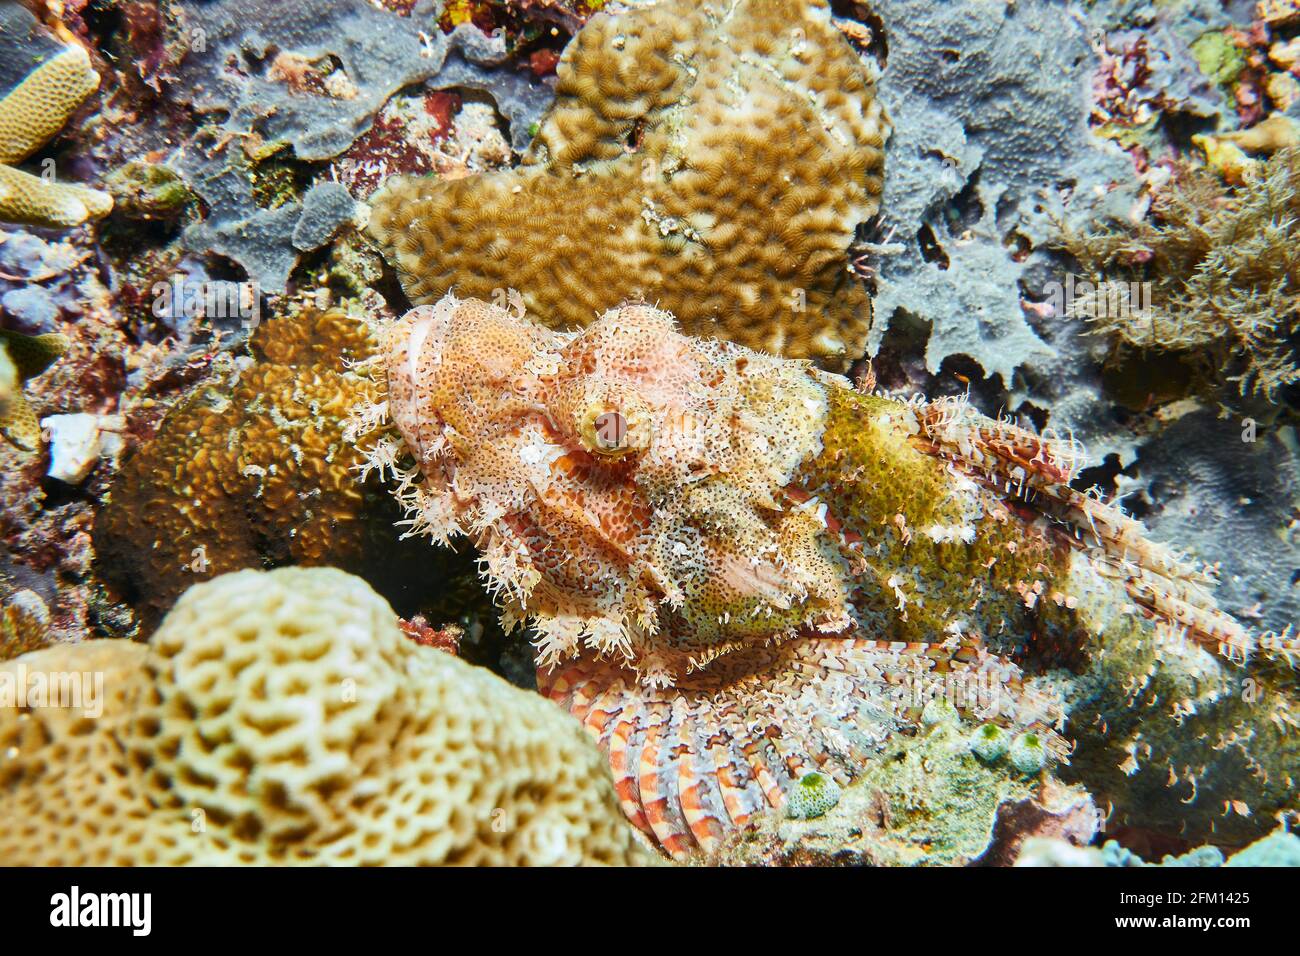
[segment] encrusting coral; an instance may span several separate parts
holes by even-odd
[[[42,374],[67,350],[68,340],[60,333],[48,333],[37,336],[28,336],[0,328],[0,357],[12,370],[12,383],[7,394],[0,396],[0,435],[22,450],[32,451],[39,447],[41,436],[40,427],[35,413],[22,392],[23,383]]]
[[[1090,841],[1101,815],[1081,787],[1065,787],[1046,776],[1041,779],[1020,774],[1003,762],[989,765],[970,753],[966,745],[969,728],[944,700],[930,701],[916,735],[894,737],[864,773],[805,819],[790,811],[809,802],[800,796],[802,782],[793,789],[784,813],[768,812],[745,829],[728,834],[704,861],[712,865],[918,866],[993,865],[1013,858],[1025,834],[1043,831],[1068,839],[1071,845]]]
[[[1241,187],[1227,188],[1212,171],[1183,169],[1173,184],[1154,196],[1151,219],[1083,232],[1063,229],[1060,245],[1078,259],[1096,288],[1076,302],[1076,311],[1090,318],[1099,332],[1113,336],[1123,349],[1172,353],[1193,372],[1196,380],[1216,390],[1232,385],[1243,396],[1254,394],[1276,401],[1284,388],[1300,380],[1300,361],[1293,340],[1300,327],[1300,146],[1277,151],[1265,164],[1253,169]],[[1149,303],[1130,294],[1143,281],[1150,282]]]
[[[7,347],[0,347],[0,418],[7,416],[9,408],[14,399],[19,397],[20,384],[17,369],[10,358]]]
[[[0,727],[0,861],[6,865],[460,864],[533,865],[650,863],[654,858],[623,819],[601,755],[575,722],[535,695],[514,688],[492,674],[403,637],[391,609],[363,581],[331,568],[238,572],[191,588],[146,646],[117,639],[51,647],[0,665]]]
[[[181,49],[169,95],[209,118],[176,154],[174,167],[204,204],[204,220],[185,229],[183,241],[189,251],[234,259],[270,294],[282,294],[301,256],[325,241],[321,223],[341,225],[354,215],[341,184],[321,181],[300,198],[294,182],[302,163],[320,163],[357,147],[371,175],[388,170],[386,157],[368,152],[362,139],[395,93],[428,85],[486,93],[510,125],[516,150],[527,146],[527,129],[550,99],[550,88],[512,66],[504,32],[493,33],[465,23],[445,34],[433,26],[440,4],[430,0],[398,4],[335,0],[291,3],[262,0],[207,0],[168,4],[169,33]],[[278,180],[275,170],[286,174],[271,209],[257,183]],[[399,138],[417,138],[414,128],[403,128]]]
[[[370,578],[391,600],[404,589],[431,590],[435,581],[450,587],[450,571],[416,562],[392,543],[391,523],[397,517],[390,501],[354,480],[361,457],[344,438],[345,420],[353,407],[376,397],[374,384],[348,367],[370,356],[374,346],[364,321],[341,309],[322,311],[309,305],[260,324],[249,339],[253,363],[242,370],[236,362],[191,392],[162,422],[155,436],[125,461],[96,520],[95,543],[102,576],[137,598],[149,626],[193,583],[229,571],[283,564],[330,565],[358,573],[384,567]]]
[[[869,297],[847,267],[855,227],[875,214],[882,186],[883,147],[890,128],[866,69],[834,25],[824,0],[742,0],[728,4],[666,0],[619,15],[596,14],[574,38],[559,61],[555,103],[544,119],[522,167],[443,183],[433,178],[393,178],[373,199],[371,225],[414,303],[432,303],[450,290],[488,300],[520,288],[527,311],[555,329],[588,324],[602,310],[635,297],[673,311],[689,333],[716,335],[775,353],[846,364],[863,354],[871,317]]]
[[[1025,842],[1014,865],[1020,867],[1221,867],[1300,867],[1300,836],[1280,828],[1227,858],[1218,847],[1211,845],[1199,846],[1179,856],[1165,855],[1160,862],[1147,862],[1114,839],[1099,847],[1076,847],[1054,838],[1034,837]]]
[[[8,595],[0,607],[0,662],[41,648],[50,643],[49,628],[50,611],[44,600],[31,589],[22,589]]]
[[[407,531],[445,542],[463,533],[473,539],[507,625],[529,623],[536,634],[540,688],[583,720],[608,751],[625,812],[675,856],[713,847],[727,829],[777,806],[804,772],[816,770],[843,785],[894,733],[915,728],[926,700],[948,696],[973,727],[992,721],[1013,733],[1016,770],[1028,774],[1065,755],[1060,700],[1001,654],[1032,660],[1036,643],[1115,644],[1086,672],[1098,683],[1156,677],[1184,690],[1160,695],[1178,711],[1143,717],[1151,766],[1183,760],[1195,726],[1247,720],[1254,734],[1247,756],[1240,740],[1226,739],[1217,760],[1249,756],[1268,772],[1239,791],[1261,813],[1294,807],[1285,781],[1298,753],[1289,700],[1278,692],[1247,717],[1229,697],[1232,678],[1215,656],[1293,658],[1297,644],[1285,634],[1256,637],[1215,607],[1202,574],[1144,537],[1139,523],[1068,484],[1082,461],[1079,447],[980,416],[958,400],[905,404],[855,391],[837,376],[727,343],[686,338],[666,313],[639,303],[608,311],[583,332],[561,333],[493,305],[450,297],[415,309],[385,333],[386,400],[356,409],[358,435],[390,417],[396,429],[364,448],[370,467],[388,476],[408,514]],[[1163,659],[1158,668],[1117,646],[1128,639]],[[1184,700],[1194,670],[1197,699]]]
[[[100,79],[84,49],[73,45],[39,66],[0,102],[0,221],[56,227],[72,227],[105,215],[112,210],[113,200],[107,193],[80,185],[61,183],[14,168],[58,132],[83,100],[98,87]]]

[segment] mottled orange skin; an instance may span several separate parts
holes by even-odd
[[[388,412],[402,440],[370,452],[372,465],[392,472],[413,533],[472,537],[507,623],[528,623],[536,635],[540,688],[582,719],[606,748],[626,813],[676,857],[715,844],[721,832],[774,805],[811,768],[847,782],[890,734],[914,726],[926,701],[944,695],[967,717],[1041,733],[1058,759],[1068,748],[1054,730],[1062,715],[1056,698],[1023,683],[1018,667],[988,650],[1021,651],[1041,631],[1074,629],[1070,576],[1086,533],[1098,568],[1125,581],[1137,606],[1211,644],[1243,649],[1249,639],[1169,553],[1143,539],[1135,522],[1067,485],[1078,462],[1073,448],[976,415],[960,403],[909,405],[855,392],[843,378],[728,344],[681,336],[670,316],[647,305],[625,305],[576,334],[548,330],[513,310],[451,297],[416,309],[387,333]]]
[[[670,317],[647,306],[630,306],[609,315],[578,336],[553,332],[481,302],[445,302],[416,309],[389,334],[389,409],[407,447],[414,451],[425,482],[409,491],[414,522],[442,539],[460,530],[473,535],[509,617],[534,623],[543,660],[548,664],[588,647],[635,668],[648,684],[670,685],[689,671],[691,658],[803,626],[841,628],[848,624],[838,555],[817,540],[824,526],[803,511],[783,509],[777,500],[797,463],[815,448],[824,396],[814,372],[730,346],[698,344],[677,333]],[[614,440],[602,441],[602,424]]]

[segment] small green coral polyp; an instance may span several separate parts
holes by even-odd
[[[842,791],[838,785],[828,777],[818,772],[808,772],[801,777],[787,799],[786,814],[789,818],[805,820],[822,816],[839,803]]]
[[[993,763],[1005,755],[1009,749],[1010,741],[1009,735],[1001,728],[993,724],[986,724],[978,729],[972,736],[970,742],[970,748],[973,754],[986,763]]]
[[[1034,733],[1025,733],[1015,739],[1008,752],[1011,763],[1019,772],[1027,774],[1035,774],[1042,770],[1046,764],[1047,754],[1040,737]]]

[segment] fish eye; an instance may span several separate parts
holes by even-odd
[[[597,444],[603,450],[610,453],[621,453],[626,449],[627,425],[626,419],[621,412],[611,410],[597,416],[593,422],[593,429]]]
[[[620,458],[643,451],[649,446],[649,431],[650,419],[648,411],[637,398],[619,400],[598,400],[587,405],[579,424],[579,437],[584,447],[591,453],[608,458]]]

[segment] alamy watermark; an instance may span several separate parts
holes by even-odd
[[[1094,281],[1068,273],[1064,283],[1054,280],[1049,281],[1043,285],[1044,302],[1051,306],[1055,316],[1080,315],[1095,319],[1151,318],[1152,313],[1152,283],[1143,281],[1132,282],[1108,280]]]
[[[103,715],[104,675],[102,671],[48,671],[30,668],[21,659],[12,670],[0,671],[0,709],[49,707],[64,708],[81,708],[85,717],[95,719]]]
[[[147,892],[83,892],[78,885],[72,885],[68,893],[55,893],[50,900],[51,910],[49,920],[51,926],[72,928],[81,927],[119,927],[131,929],[133,935],[138,937],[150,935],[152,894]]]
[[[257,283],[250,281],[200,280],[180,274],[174,274],[169,282],[158,282],[152,288],[152,312],[157,319],[168,320],[205,318],[211,321],[236,320],[246,329],[257,328],[261,317],[261,295]]]

